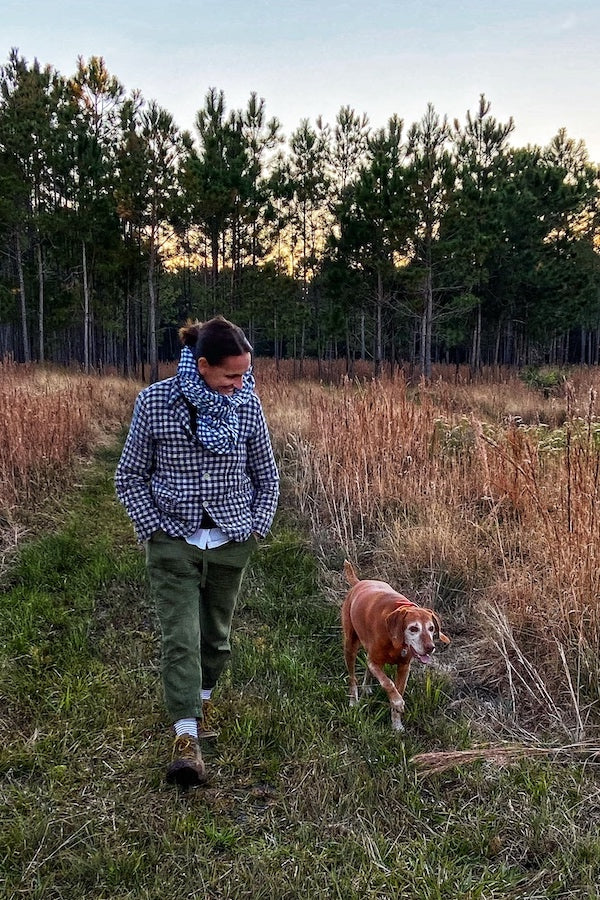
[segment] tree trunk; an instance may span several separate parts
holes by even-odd
[[[473,336],[471,358],[471,367],[474,372],[479,372],[481,365],[481,327],[482,323],[481,308],[481,301],[478,301],[476,320],[473,331]]]
[[[156,253],[155,238],[153,234],[150,241],[148,272],[148,283],[149,297],[148,320],[149,354],[150,370],[150,383],[155,383],[158,379],[157,337],[156,333],[157,321],[157,302],[155,278],[156,260]]]
[[[425,291],[425,305],[422,352],[422,367],[423,373],[426,379],[430,379],[432,372],[432,332],[433,310],[433,300],[432,277],[431,268],[428,266],[426,274]]]
[[[84,310],[84,368],[86,373],[89,373],[90,369],[90,303],[87,264],[87,257],[85,239],[82,243],[82,258],[83,280]]]
[[[132,346],[131,323],[131,296],[129,280],[128,277],[125,301],[125,343],[124,366],[124,375],[129,378],[132,374]]]
[[[497,326],[496,333],[496,337],[494,351],[494,365],[496,368],[499,364],[500,354],[501,339],[503,328],[502,322],[500,320]]]
[[[31,360],[27,321],[26,298],[20,233],[17,229],[15,235],[16,257],[16,261],[18,273],[21,315],[22,344],[23,354],[23,361],[28,364]]]
[[[215,309],[219,266],[219,235],[218,231],[214,231],[211,236],[211,271],[212,285],[213,307],[213,314]]]
[[[366,318],[364,308],[361,312],[361,325],[360,329],[361,341],[361,348],[360,352],[361,356],[361,361],[365,362],[366,358]]]
[[[38,361],[43,364],[45,360],[44,347],[45,342],[44,337],[44,284],[43,257],[41,243],[38,241],[36,249],[37,253],[38,277],[38,340],[39,344],[38,355]]]
[[[299,372],[301,378],[304,373],[305,344],[306,330],[304,321],[302,323],[301,330],[300,351],[300,355]]]
[[[346,350],[346,375],[350,378],[352,378],[354,373],[354,352],[352,346],[350,331],[349,319],[346,318],[345,338]]]
[[[279,346],[278,323],[277,309],[274,309],[273,318],[273,351],[274,355],[276,372],[279,372],[280,353]]]
[[[381,374],[382,360],[383,355],[382,348],[382,323],[383,297],[383,279],[380,271],[377,272],[377,292],[376,315],[375,354],[374,376],[377,377]]]

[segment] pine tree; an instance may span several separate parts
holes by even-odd
[[[424,117],[410,129],[407,140],[407,168],[406,175],[411,197],[411,204],[414,216],[414,228],[412,265],[420,274],[422,297],[420,348],[421,370],[425,377],[430,378],[432,369],[432,340],[435,311],[434,257],[435,245],[438,239],[440,223],[448,208],[455,184],[455,170],[447,144],[451,133],[446,118],[441,119],[429,103]]]

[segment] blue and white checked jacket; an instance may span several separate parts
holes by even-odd
[[[177,376],[153,384],[141,391],[136,401],[130,428],[115,475],[116,491],[135,527],[138,540],[143,541],[159,528],[172,536],[185,537],[194,533],[199,526],[204,508],[229,539],[240,542],[248,539],[253,532],[265,537],[271,527],[279,497],[279,478],[266,423],[259,398],[254,393],[248,402],[237,407],[241,433],[234,453],[217,454],[206,450],[192,434],[189,409],[179,386]]]

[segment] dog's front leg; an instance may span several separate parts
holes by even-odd
[[[395,687],[398,694],[402,699],[402,709],[394,708],[393,704],[391,710],[392,728],[397,731],[403,731],[405,730],[401,720],[401,713],[404,709],[404,702],[403,698],[410,670],[410,659],[400,662],[397,666],[395,678]]]
[[[403,731],[404,727],[401,720],[401,715],[404,710],[404,701],[402,696],[398,691],[395,684],[385,673],[381,668],[368,659],[368,667],[373,675],[376,677],[383,688],[387,693],[390,704],[392,725],[392,729],[396,731]]]

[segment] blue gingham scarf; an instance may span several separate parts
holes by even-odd
[[[198,410],[196,436],[200,443],[210,451],[219,454],[230,452],[235,448],[239,434],[239,423],[237,408],[248,402],[254,391],[255,381],[250,371],[244,374],[242,390],[236,390],[232,396],[221,394],[208,388],[204,380],[199,374],[196,361],[189,347],[183,347],[176,375],[185,398]]]

